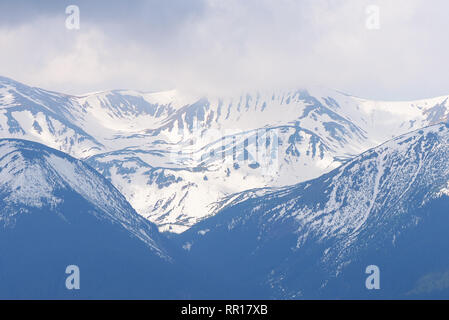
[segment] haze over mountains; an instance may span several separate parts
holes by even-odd
[[[225,298],[273,298],[277,299],[326,298],[447,298],[449,261],[446,253],[449,246],[446,229],[449,188],[449,134],[447,97],[408,102],[375,102],[322,88],[246,94],[235,97],[193,97],[174,91],[147,93],[120,90],[97,93],[77,97],[29,87],[6,78],[0,80],[0,298]],[[85,287],[79,292],[68,291],[64,285],[64,268],[72,263],[81,266]],[[365,267],[374,264],[382,269],[382,291],[370,291],[365,288]]]
[[[370,101],[327,89],[317,88],[243,94],[233,97],[196,97],[175,91],[144,93],[125,90],[116,90],[90,94],[79,97],[61,94],[27,86],[6,78],[0,78],[0,137],[24,139],[39,142],[84,160],[107,178],[126,198],[138,213],[158,225],[160,230],[178,233],[186,230],[199,221],[216,213],[217,205],[222,198],[242,191],[256,188],[285,186],[315,178],[335,168],[348,159],[391,138],[421,127],[447,120],[449,104],[446,97],[407,102]]]

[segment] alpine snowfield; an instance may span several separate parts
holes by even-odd
[[[71,96],[29,87],[6,78],[0,78],[0,137],[24,139],[39,142],[86,161],[109,180],[126,198],[138,213],[156,224],[161,231],[183,232],[206,217],[214,216],[223,198],[245,190],[269,187],[281,187],[316,178],[363,152],[401,134],[448,119],[448,97],[406,102],[371,101],[323,88],[247,93],[230,97],[194,96],[174,90],[162,92],[146,93],[123,90],[115,90],[79,96]]]
[[[344,165],[316,179],[276,190],[269,189],[244,192],[235,197],[213,217],[203,221],[178,237],[179,245],[208,272],[209,279],[225,278],[219,291],[211,284],[204,296],[226,299],[226,292],[234,292],[233,298],[274,298],[279,299],[344,298],[446,298],[449,291],[446,275],[449,267],[447,227],[449,222],[449,199],[448,195],[449,173],[449,124],[438,124],[404,135],[360,155]],[[365,290],[365,268],[370,265],[379,266],[382,273],[381,290]]]

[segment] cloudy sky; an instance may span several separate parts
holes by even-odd
[[[34,86],[74,94],[110,89],[124,88],[146,91],[155,91],[175,88],[195,92],[224,93],[245,90],[302,87],[321,85],[337,89],[365,98],[404,100],[449,94],[449,17],[449,2],[445,0],[205,0],[138,0],[130,1],[0,0],[0,74]],[[78,5],[80,12],[80,30],[66,29],[67,5]]]

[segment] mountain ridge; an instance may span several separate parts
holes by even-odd
[[[113,185],[92,168],[68,155],[38,143],[15,139],[0,139],[0,298],[5,299],[91,299],[174,298],[183,296],[185,273],[175,262],[176,250],[166,238],[158,232],[157,227],[139,215]],[[68,290],[65,284],[66,268],[72,265],[78,266],[81,276],[81,290]]]
[[[8,85],[0,81],[0,137],[19,138],[40,142],[83,159],[112,182],[142,216],[157,224],[162,231],[182,232],[207,216],[213,215],[215,203],[222,198],[248,189],[285,186],[317,177],[337,167],[348,159],[391,138],[407,132],[448,118],[449,104],[445,97],[406,102],[383,102],[366,100],[323,88],[314,88],[310,90],[279,90],[275,92],[259,92],[224,98],[211,97],[199,98],[172,91],[157,93],[142,93],[112,90],[79,97],[74,97],[52,93],[46,96],[36,88],[23,87],[14,81]],[[51,109],[61,113],[70,113],[70,123],[61,122]],[[52,111],[47,113],[42,109],[32,111],[36,101],[39,97],[38,104],[47,105]],[[21,110],[11,110],[18,104]],[[62,105],[56,106],[55,99]]]
[[[441,290],[426,282],[429,274],[438,274],[449,268],[449,262],[445,254],[448,244],[445,228],[449,222],[447,212],[448,198],[449,168],[446,160],[449,155],[449,124],[443,123],[420,129],[387,142],[362,154],[338,168],[318,178],[278,190],[247,191],[234,201],[229,202],[214,216],[197,224],[177,238],[180,246],[184,247],[194,260],[198,260],[207,270],[211,270],[210,278],[228,269],[230,287],[238,286],[242,293],[237,297],[282,298],[374,298],[422,298],[443,297],[448,293],[449,287],[442,285]],[[374,293],[364,288],[364,273],[367,265],[380,265],[384,289]],[[223,297],[210,287],[208,292],[216,297]],[[247,288],[239,285],[246,278]],[[427,292],[421,286],[433,288]],[[205,249],[209,252],[207,256],[203,256]]]

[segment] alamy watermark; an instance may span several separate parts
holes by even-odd
[[[371,5],[366,7],[365,11],[366,15],[365,26],[368,30],[379,30],[380,28],[380,7],[376,5]]]
[[[201,136],[203,131],[200,127],[191,131],[198,133],[191,136],[186,136],[182,133],[180,138],[181,142],[182,150],[170,153],[170,161],[179,165],[186,164],[210,164],[218,162],[225,162],[237,166],[245,164],[254,169],[258,169],[261,174],[267,176],[277,176],[279,167],[279,143],[280,133],[278,128],[266,128],[249,131],[240,131],[237,134],[235,129],[218,130],[210,128],[206,130],[205,136]],[[174,141],[172,137],[167,136],[168,140],[179,145],[179,141]]]
[[[65,13],[68,15],[65,21],[65,25],[68,30],[79,30],[80,28],[80,10],[78,6],[76,5],[70,5],[66,7]]]
[[[374,265],[370,265],[366,267],[365,273],[370,275],[366,278],[365,285],[365,287],[369,290],[379,290],[380,288],[380,270],[378,266]]]
[[[69,290],[79,290],[80,288],[80,268],[76,265],[70,265],[66,267],[65,273],[69,275],[66,279],[65,284],[66,288]]]

